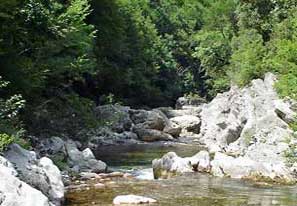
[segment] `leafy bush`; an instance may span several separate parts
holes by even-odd
[[[3,133],[1,134],[0,135],[0,152],[1,152],[10,144],[14,141],[14,138],[11,136],[7,134]]]
[[[229,76],[233,82],[240,86],[243,86],[249,83],[253,79],[257,78],[262,77],[265,72],[263,68],[263,59],[266,53],[266,51],[262,37],[256,30],[244,30],[239,33],[239,36],[232,39],[232,51],[233,53],[231,59],[231,64],[229,68],[230,72]]]
[[[16,138],[14,137],[20,137],[23,130],[21,128],[21,124],[19,120],[19,113],[20,111],[24,106],[25,101],[22,99],[21,95],[15,95],[6,99],[0,98],[0,150],[2,150]],[[0,92],[4,92],[4,90],[7,86],[9,84],[7,81],[3,81],[1,75],[0,78]]]

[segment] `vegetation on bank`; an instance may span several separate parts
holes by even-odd
[[[224,1],[216,0],[74,0],[2,0],[0,4],[0,74],[2,78],[0,84],[0,151],[13,139],[21,137],[24,130],[38,130],[40,125],[49,126],[49,130],[55,132],[68,132],[50,123],[61,119],[70,125],[80,116],[82,124],[76,126],[96,127],[96,122],[90,111],[97,104],[120,102],[136,107],[149,107],[173,105],[177,97],[184,95],[196,95],[209,100],[219,92],[225,91],[234,83],[244,87],[252,78],[261,78],[266,71],[277,73],[279,78],[276,88],[281,97],[288,96],[297,100],[297,4],[295,0],[228,0]]]

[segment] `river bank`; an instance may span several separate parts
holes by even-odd
[[[274,84],[277,80],[275,75],[267,73],[264,79],[253,80],[250,85],[244,88],[233,87],[227,92],[220,94],[209,103],[198,100],[191,101],[183,97],[178,100],[176,108],[158,108],[149,110],[137,109],[119,105],[107,105],[99,106],[93,109],[98,126],[90,130],[82,129],[74,137],[62,135],[45,138],[30,137],[32,142],[32,151],[25,150],[16,144],[11,144],[3,154],[0,163],[0,180],[3,184],[0,188],[0,199],[4,206],[11,204],[20,205],[36,206],[63,205],[66,196],[66,204],[80,204],[80,195],[86,201],[94,200],[94,204],[111,204],[110,196],[127,194],[127,192],[150,195],[155,193],[145,190],[150,187],[155,188],[161,196],[155,195],[156,200],[161,201],[160,205],[165,204],[165,197],[172,199],[172,204],[181,203],[175,197],[175,191],[182,192],[180,197],[187,205],[192,205],[201,199],[195,199],[200,190],[196,184],[207,179],[204,188],[219,177],[231,184],[235,180],[225,180],[227,178],[239,179],[238,184],[249,191],[258,186],[268,187],[273,194],[276,188],[281,188],[280,193],[287,191],[288,195],[285,199],[268,196],[270,201],[267,205],[290,205],[293,198],[290,187],[281,185],[295,185],[297,178],[297,172],[296,153],[297,149],[296,132],[292,126],[296,121],[296,102],[286,99],[280,99],[275,91]],[[97,199],[97,195],[86,191],[100,192],[107,191],[107,196],[98,202],[88,195],[93,194]],[[213,203],[213,198],[203,195],[207,200],[205,204],[221,205],[221,202]],[[250,195],[246,195],[243,203],[241,198],[238,204],[249,204]],[[17,182],[13,189],[8,186],[8,182]],[[192,187],[196,190],[186,194],[182,193]],[[39,202],[27,198],[31,193]],[[114,177],[111,171],[122,172]],[[260,194],[265,195],[265,190],[260,190]],[[164,185],[166,195],[162,197]],[[215,186],[214,194],[220,190]],[[165,178],[169,180],[152,180]],[[70,130],[72,125],[66,124]],[[245,180],[253,180],[247,184]],[[167,187],[172,187],[167,193]],[[115,193],[114,188],[120,188]],[[187,197],[194,202],[188,202]],[[256,204],[266,205],[261,202]],[[231,193],[227,188],[227,194]],[[94,182],[88,183],[89,179]]]

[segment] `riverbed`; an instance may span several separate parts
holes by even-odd
[[[174,151],[181,156],[192,156],[202,149],[198,145],[176,144],[139,144],[141,145],[111,146],[102,147],[96,152],[96,156],[106,162],[112,170],[132,173],[137,178],[130,178],[128,179],[120,178],[113,180],[112,184],[107,184],[106,188],[88,188],[87,190],[73,191],[69,191],[66,197],[66,205],[69,206],[111,206],[113,198],[119,195],[124,195],[131,194],[147,196],[158,200],[157,206],[275,206],[297,206],[297,186],[292,186],[270,185],[241,180],[236,180],[228,178],[221,178],[213,177],[207,174],[194,173],[172,178],[167,180],[152,180],[151,161],[155,158],[159,158],[169,151]]]

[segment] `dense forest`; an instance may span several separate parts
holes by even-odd
[[[83,117],[83,123],[92,128],[92,118],[87,114],[92,106],[110,103],[118,103],[135,107],[173,106],[176,99],[182,95],[210,100],[220,92],[226,91],[233,83],[243,87],[255,78],[260,78],[269,70],[278,75],[279,80],[276,87],[281,97],[287,96],[297,99],[297,2],[293,0],[119,0],[1,0],[0,9],[0,150],[11,141],[21,141],[26,131],[39,128],[35,124],[46,124],[59,116],[70,116],[74,114]]]

